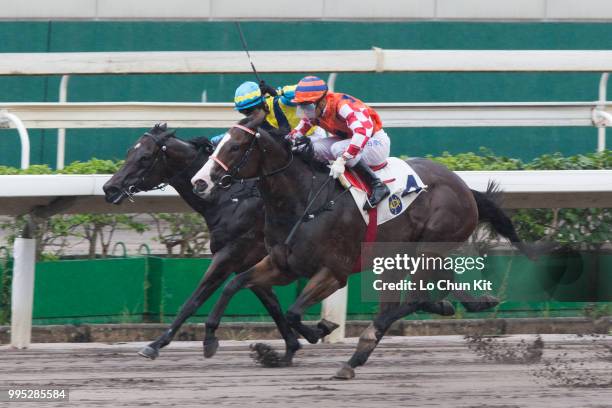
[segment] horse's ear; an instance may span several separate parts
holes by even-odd
[[[205,152],[209,155],[213,154],[215,150],[215,146],[211,143],[213,142],[208,141],[205,146]]]
[[[165,131],[166,129],[167,131],[167,123],[164,123],[160,125],[160,129]]]

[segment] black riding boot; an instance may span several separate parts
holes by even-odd
[[[372,191],[368,199],[364,205],[363,209],[366,210],[373,208],[381,201],[390,194],[390,190],[376,175],[372,169],[361,160],[353,167],[353,168],[363,180],[365,182],[370,186]]]

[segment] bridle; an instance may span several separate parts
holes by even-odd
[[[134,202],[134,195],[142,191],[147,191],[162,190],[175,180],[183,176],[186,171],[198,160],[202,152],[205,151],[204,146],[200,147],[196,156],[189,165],[185,166],[183,170],[170,178],[167,178],[163,175],[160,183],[154,187],[144,190],[140,186],[144,184],[147,178],[161,159],[166,167],[168,166],[167,157],[167,147],[166,143],[168,139],[174,135],[175,131],[164,131],[160,136],[146,131],[143,136],[150,137],[155,143],[158,148],[156,150],[151,164],[144,170],[136,183],[129,186],[123,190],[124,193],[131,202]]]
[[[230,168],[227,164],[222,161],[215,153],[209,157],[218,164],[226,173],[214,184],[217,186],[224,189],[228,189],[233,183],[243,183],[251,181],[259,181],[264,178],[272,176],[285,170],[293,163],[293,152],[290,150],[290,157],[288,161],[284,166],[269,173],[263,173],[259,176],[245,178],[235,177],[245,165],[246,165],[251,154],[255,148],[257,140],[261,137],[260,133],[243,125],[235,124],[231,128],[237,128],[253,136],[250,144],[248,148],[244,153],[237,164]]]

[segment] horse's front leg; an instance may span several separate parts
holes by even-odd
[[[225,286],[220,297],[208,317],[206,324],[205,338],[203,343],[204,351],[204,357],[208,358],[213,357],[217,350],[219,342],[215,334],[220,322],[222,316],[229,302],[235,293],[243,288],[250,287],[260,287],[269,289],[275,285],[287,285],[296,279],[293,277],[284,275],[281,270],[277,268],[268,255],[264,259],[246,271],[238,275]]]
[[[236,266],[233,261],[229,250],[221,250],[214,255],[210,265],[195,291],[191,295],[181,308],[178,315],[167,330],[159,337],[154,341],[140,350],[137,354],[150,359],[156,359],[159,355],[159,350],[169,344],[185,321],[196,312],[199,307],[204,303],[235,269]]]
[[[288,366],[292,364],[292,360],[294,355],[301,347],[297,336],[286,320],[281,308],[277,297],[271,288],[253,287],[251,289],[266,308],[268,312],[275,322],[280,333],[285,341],[286,349],[285,355],[281,357],[269,346],[261,343],[258,343],[252,346],[258,361],[265,366],[271,367]]]

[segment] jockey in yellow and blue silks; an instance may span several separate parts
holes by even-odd
[[[297,126],[301,119],[297,114],[296,110],[297,106],[291,101],[295,96],[296,85],[288,85],[276,89],[266,84],[263,81],[259,84],[251,81],[247,81],[240,85],[235,91],[234,104],[234,108],[247,117],[256,110],[262,109],[266,111],[266,118],[264,124],[264,128],[267,126],[272,128],[285,130],[285,134]],[[215,144],[224,136],[219,134],[210,140]],[[316,129],[311,129],[308,135],[313,134]]]

